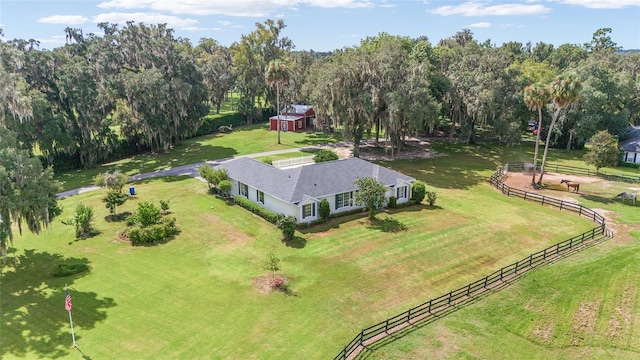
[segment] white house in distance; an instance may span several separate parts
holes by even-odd
[[[232,183],[232,195],[242,196],[276,213],[295,216],[299,222],[309,222],[319,219],[318,212],[319,203],[325,198],[329,202],[332,214],[362,208],[355,205],[355,193],[358,189],[354,182],[357,178],[372,177],[388,186],[386,197],[396,196],[398,205],[409,201],[414,178],[358,158],[352,158],[325,162],[290,168],[277,168],[265,163],[246,157],[239,157],[216,166],[227,170],[229,178]]]
[[[631,163],[636,163],[640,164],[640,126],[629,126],[624,133],[620,135],[620,141],[619,145],[620,149],[624,152],[623,161]]]

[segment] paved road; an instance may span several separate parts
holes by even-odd
[[[159,170],[152,172],[134,175],[130,177],[129,181],[137,181],[146,179],[159,177],[184,175],[193,177],[197,177],[199,175],[198,170],[203,164],[216,165],[232,159],[234,158],[226,158],[222,159],[218,159],[192,164]],[[240,157],[257,157],[273,155],[294,152],[317,149],[321,147],[311,146],[310,147],[279,150],[252,154],[239,156]],[[97,186],[87,186],[80,188],[59,193],[56,195],[60,199],[99,189]]]

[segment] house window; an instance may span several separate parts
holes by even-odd
[[[353,192],[344,192],[346,193],[336,194],[335,197],[335,209],[338,209],[343,207],[352,206],[353,198]]]
[[[316,215],[315,212],[315,203],[311,203],[309,204],[303,205],[303,218],[311,217]]]
[[[303,125],[302,120],[299,120],[298,123],[298,128],[301,129],[303,128]]]
[[[239,194],[248,198],[248,186],[246,184],[240,183],[239,184]]]
[[[258,202],[262,203],[263,205],[264,203],[264,192],[257,190],[256,189],[257,193],[257,198]]]
[[[407,198],[407,186],[401,186],[396,189],[396,198],[399,199]]]

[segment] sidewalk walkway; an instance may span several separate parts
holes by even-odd
[[[132,182],[146,179],[169,176],[188,176],[195,177],[199,176],[199,167],[205,164],[208,164],[214,166],[238,157],[252,157],[250,158],[265,156],[311,150],[323,148],[320,146],[309,146],[309,147],[278,150],[251,154],[228,158],[216,159],[203,162],[159,170],[153,172],[138,174],[131,176],[129,181]],[[71,196],[99,189],[99,187],[97,186],[93,185],[66,191],[56,194],[59,200]]]

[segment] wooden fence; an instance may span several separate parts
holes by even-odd
[[[354,357],[366,346],[374,343],[389,334],[401,330],[411,324],[439,317],[441,313],[455,305],[486,293],[506,281],[514,278],[545,264],[563,257],[572,252],[600,241],[604,238],[612,236],[611,232],[607,230],[604,217],[592,210],[585,207],[546,196],[540,195],[509,187],[502,182],[509,168],[519,170],[525,167],[526,163],[510,163],[499,169],[491,177],[489,182],[508,196],[514,196],[522,198],[526,201],[533,201],[565,210],[572,211],[593,221],[598,225],[592,229],[532,254],[500,269],[482,278],[450,292],[411,308],[404,312],[389,318],[381,322],[363,329],[335,356],[334,360]]]
[[[599,177],[614,181],[619,181],[633,183],[640,183],[640,176],[620,175],[603,172],[596,172],[596,171],[584,168],[569,166],[559,164],[547,163],[545,166],[545,172],[555,172],[565,174],[586,176]]]

